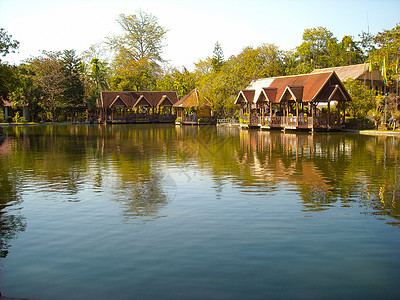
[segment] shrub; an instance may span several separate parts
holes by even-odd
[[[202,117],[204,118],[198,118],[198,123],[206,123],[210,122],[211,119],[210,118],[206,118]]]
[[[58,118],[58,121],[62,123],[65,122],[65,117],[62,115],[61,114]]]
[[[13,120],[14,119],[10,116],[8,116],[5,118],[5,122],[7,123],[11,123]]]
[[[12,118],[15,123],[18,123],[20,118],[19,112],[16,112],[13,118]]]

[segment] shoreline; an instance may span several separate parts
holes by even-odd
[[[0,128],[3,127],[29,126],[42,126],[49,125],[53,126],[62,125],[97,125],[101,123],[80,122],[76,122],[70,123],[65,122],[63,123],[16,123],[18,124],[12,123],[0,123]],[[379,136],[391,136],[400,137],[400,131],[386,130],[385,131],[379,130],[362,130],[344,129],[342,132],[354,133],[362,135]]]

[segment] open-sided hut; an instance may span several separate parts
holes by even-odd
[[[19,116],[22,117],[27,121],[30,121],[30,115],[29,104],[18,105],[17,107],[13,106],[14,105],[10,102],[4,99],[0,96],[0,110],[2,107],[3,111],[3,114],[4,118],[10,117],[8,116],[14,117],[17,112],[21,115]]]
[[[176,115],[173,106],[178,100],[177,92],[167,91],[103,91],[101,93],[101,97],[98,101],[97,106],[99,110],[99,118],[101,122],[114,123],[140,123],[163,122],[175,122]]]
[[[242,126],[248,127],[252,127],[292,129],[312,129],[310,130],[322,129],[327,130],[343,128],[345,123],[345,112],[346,104],[351,98],[340,79],[334,71],[321,73],[278,77],[262,79],[252,82],[246,90],[240,91],[234,103],[240,105],[240,117]]]
[[[177,121],[182,124],[212,124],[212,117],[211,102],[203,95],[196,88],[187,95],[176,103],[173,105],[177,112]]]

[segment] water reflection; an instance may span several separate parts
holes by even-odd
[[[8,168],[14,163],[10,158],[11,145],[9,139],[0,140],[0,219],[0,257],[5,258],[8,253],[10,245],[10,241],[16,237],[18,233],[25,230],[26,226],[26,219],[22,216],[18,207],[21,203],[21,196],[19,192],[20,181],[18,173],[12,173],[8,172]]]
[[[400,149],[400,139],[392,137],[371,137],[339,133],[321,134],[245,131],[235,128],[203,126],[145,125],[105,125],[72,126],[43,126],[6,128],[8,138],[0,145],[1,215],[2,249],[6,247],[7,241],[25,228],[25,219],[11,208],[21,205],[23,193],[38,193],[42,198],[51,201],[71,201],[78,202],[87,200],[87,193],[93,193],[120,204],[122,215],[126,218],[153,220],[160,217],[162,208],[166,207],[176,197],[177,189],[176,176],[184,174],[187,178],[187,182],[180,181],[180,188],[190,193],[190,181],[199,171],[208,178],[217,198],[235,192],[267,195],[280,192],[283,184],[301,198],[303,214],[327,210],[335,206],[362,205],[366,213],[388,218],[387,223],[398,225],[400,221],[400,192],[398,160]]]

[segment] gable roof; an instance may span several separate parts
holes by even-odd
[[[287,86],[282,94],[281,99],[280,97],[279,102],[293,100],[298,102],[302,100],[304,87],[302,86]]]
[[[169,99],[167,95],[163,95],[159,102],[157,103],[157,107],[164,106],[173,106],[174,103]]]
[[[190,92],[190,93],[173,105],[175,107],[211,107],[212,105],[210,101],[196,89],[195,89]]]
[[[123,106],[124,107],[128,107],[128,106],[124,100],[123,100],[118,94],[109,106],[109,108],[115,107],[119,107]]]
[[[135,102],[132,107],[134,108],[138,106],[144,106],[149,107],[147,106],[151,107],[152,106],[149,101],[148,101],[144,95],[140,95],[138,99]]]
[[[129,108],[131,108],[143,105],[146,106],[156,107],[160,102],[164,96],[168,99],[170,103],[175,104],[178,100],[178,96],[176,92],[172,91],[101,91],[101,98],[97,105],[100,107],[108,107],[118,98]]]
[[[255,90],[253,89],[248,89],[246,90],[242,90],[240,91],[238,96],[235,101],[235,104],[238,104],[242,102],[249,103],[254,103]]]
[[[347,91],[335,72],[333,71],[323,73],[307,74],[288,76],[276,77],[258,80],[251,83],[243,93],[247,90],[255,90],[254,97],[250,101],[247,96],[247,101],[253,103],[263,101],[268,101],[274,103],[291,100],[306,102],[323,102],[328,101],[330,94],[326,97],[326,89],[331,86],[338,86],[344,99],[351,100],[351,98]],[[238,105],[241,96],[240,92],[235,102]]]

